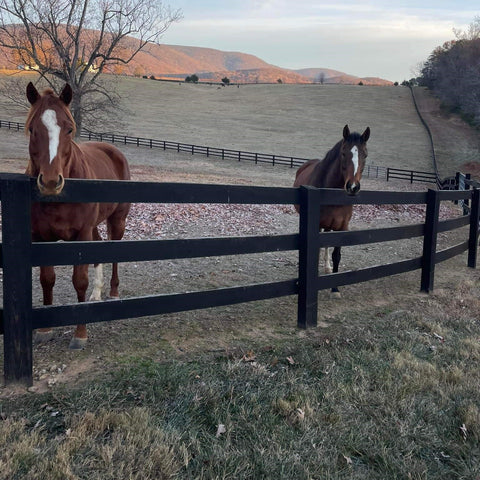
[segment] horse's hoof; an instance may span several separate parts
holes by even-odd
[[[53,339],[53,330],[48,330],[44,331],[36,330],[33,337],[33,342],[37,344],[47,343],[48,342]]]
[[[341,299],[341,293],[338,291],[332,291],[330,295],[332,299]]]
[[[74,350],[80,350],[84,349],[87,343],[87,338],[81,338],[73,337],[70,342],[69,347],[69,349]]]
[[[331,268],[326,267],[324,270],[324,273],[327,274],[331,274],[333,273],[333,269]]]

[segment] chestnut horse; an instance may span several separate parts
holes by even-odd
[[[29,134],[29,151],[30,157],[26,174],[37,178],[37,185],[41,195],[59,195],[62,191],[66,178],[126,180],[130,179],[129,165],[123,154],[114,146],[97,142],[75,143],[73,139],[75,135],[75,124],[69,108],[73,93],[68,83],[58,97],[49,89],[40,94],[31,82],[27,85],[26,94],[31,106],[26,123],[26,130]],[[32,221],[32,241],[83,241],[102,240],[97,227],[101,222],[106,221],[109,240],[120,240],[124,234],[126,218],[130,207],[130,203],[47,203],[39,202],[32,205],[31,217]],[[40,280],[43,291],[43,305],[51,305],[53,301],[53,288],[55,281],[54,266],[42,266],[40,270]],[[72,280],[79,302],[84,302],[88,285],[88,265],[74,265]],[[82,324],[77,326],[70,344],[71,349],[80,349],[85,346],[87,339],[86,325]],[[95,278],[93,291],[90,300],[100,300],[103,283],[103,270],[101,265],[95,265]],[[113,263],[110,287],[110,297],[118,297],[118,265]],[[39,329],[37,333],[37,339],[46,340],[51,337],[51,329]]]
[[[355,132],[351,133],[347,124],[343,131],[343,137],[326,155],[323,160],[315,159],[306,162],[297,171],[294,186],[308,185],[319,188],[342,188],[350,195],[356,195],[360,190],[360,182],[368,153],[366,144],[370,136],[370,130],[368,126],[362,135]],[[319,227],[321,231],[347,231],[351,217],[353,209],[352,205],[326,205],[321,207]],[[338,272],[341,255],[341,247],[334,247],[332,255],[333,271],[327,247],[324,252],[325,273]],[[335,296],[339,296],[338,288],[334,287],[331,291]]]

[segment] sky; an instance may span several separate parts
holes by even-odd
[[[421,63],[425,61],[435,48],[455,38],[454,29],[465,31],[480,13],[479,1],[409,0],[333,0],[327,1],[297,0],[166,0],[162,3],[182,9],[183,19],[171,25],[160,41],[165,44],[206,47],[255,55],[268,63],[284,68],[296,69],[307,68],[328,68],[361,77],[377,77],[400,82],[418,75]]]

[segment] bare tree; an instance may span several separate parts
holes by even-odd
[[[448,109],[459,112],[463,115],[465,119],[480,126],[480,39],[475,33],[472,38],[461,38],[446,43],[441,47],[437,47],[424,64],[419,80],[421,85],[431,89]]]
[[[453,31],[457,40],[475,40],[480,38],[480,16],[475,16],[473,21],[469,24],[468,29],[464,31],[460,29],[453,29]]]
[[[181,20],[181,10],[173,10],[159,0],[0,0],[0,46],[10,50],[14,62],[37,72],[49,84],[58,91],[58,84],[67,82],[71,85],[74,95],[71,107],[79,132],[82,125],[83,117],[93,105],[99,105],[99,95],[106,103],[115,104],[115,97],[111,87],[100,80],[104,71],[113,71],[116,66],[129,63],[149,42],[158,43],[162,35],[172,23]],[[88,97],[97,97],[94,101],[88,101]]]

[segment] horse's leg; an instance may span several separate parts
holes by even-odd
[[[107,224],[108,240],[121,240],[123,237],[125,229],[126,218],[129,208],[122,204],[120,204],[116,211],[107,219]],[[118,263],[112,263],[112,274],[110,284],[110,298],[114,299],[119,297],[118,286],[119,288]]]
[[[53,266],[41,266],[40,269],[40,282],[42,287],[43,295],[43,305],[52,305],[53,301],[53,289],[55,282],[55,272]],[[34,341],[40,343],[48,341],[52,338],[53,334],[51,328],[41,328],[36,330]]]
[[[83,264],[81,265],[75,265],[73,269],[72,281],[77,294],[78,302],[85,302],[86,294],[89,282],[88,275],[89,264]],[[78,324],[73,337],[68,348],[78,350],[84,348],[87,342],[87,329],[85,324]],[[82,232],[77,236],[76,240],[81,241],[92,241],[94,234],[93,229],[88,229]]]
[[[75,265],[73,272],[72,281],[77,294],[78,302],[85,302],[87,287],[88,289],[88,270],[89,264],[83,265]],[[69,347],[71,349],[78,350],[84,348],[87,342],[87,329],[85,324],[78,324],[76,328],[74,335],[71,340]]]
[[[334,247],[332,255],[333,267],[333,273],[337,273],[338,271],[341,258],[341,247],[337,246],[338,247]],[[342,296],[341,295],[337,287],[333,287],[331,290],[331,296],[335,298],[339,298]]]
[[[332,272],[332,265],[330,261],[330,252],[328,247],[327,247],[323,249],[324,253],[324,270],[326,274],[331,274]]]
[[[103,268],[103,264],[95,264],[94,267],[95,276],[94,281],[94,287],[92,291],[91,295],[89,299],[91,301],[101,301],[102,292],[104,285]],[[102,239],[98,231],[98,227],[95,227],[92,232],[93,236],[93,240],[97,241],[101,241]]]

